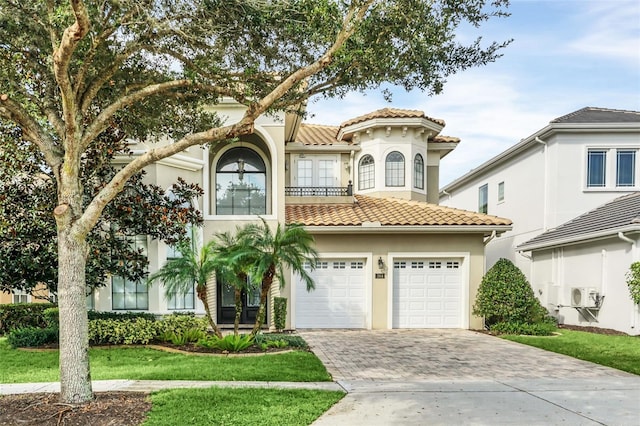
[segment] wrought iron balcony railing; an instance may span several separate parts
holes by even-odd
[[[293,187],[289,186],[285,187],[285,195],[288,196],[299,196],[297,197],[314,196],[326,197],[333,196],[349,196],[353,195],[353,187],[350,181],[347,187]]]

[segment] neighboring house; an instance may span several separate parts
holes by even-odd
[[[272,226],[281,223],[302,223],[314,235],[321,258],[317,268],[311,272],[317,288],[309,293],[293,274],[284,287],[274,284],[271,296],[285,296],[289,299],[287,327],[407,328],[418,327],[480,328],[483,322],[471,315],[471,309],[484,269],[484,238],[512,229],[508,219],[438,206],[438,180],[440,159],[456,147],[459,139],[439,135],[445,124],[418,111],[387,108],[345,122],[339,127],[303,124],[295,113],[261,117],[256,121],[254,133],[234,143],[202,148],[196,147],[147,167],[147,179],[168,189],[178,176],[203,186],[205,196],[195,201],[204,214],[203,241],[209,241],[217,232],[234,230],[237,226],[263,218]],[[192,293],[173,295],[167,299],[161,285],[150,287],[114,276],[110,283],[89,297],[89,306],[99,310],[147,310],[158,313],[186,310],[204,311]],[[233,323],[233,288],[213,278],[208,287],[210,304],[218,323]],[[173,248],[141,236],[131,241],[148,253],[151,271],[158,269],[167,259],[176,255]],[[251,291],[244,295],[242,322],[253,322],[260,295]],[[232,122],[242,117],[244,107],[232,102],[221,102],[214,110]],[[134,156],[145,152],[145,144],[132,145]],[[118,162],[130,162],[130,157],[121,157]]]
[[[577,324],[586,322],[636,335],[640,334],[640,307],[631,300],[625,276],[630,264],[640,260],[637,244],[640,233],[640,191],[622,196],[517,246],[516,250],[529,253],[532,259],[531,280],[539,291],[541,301],[548,306],[566,323]]]
[[[507,217],[513,220],[513,229],[490,241],[486,248],[486,269],[503,257],[512,260],[529,278],[536,293],[544,295],[549,284],[538,280],[533,273],[534,266],[526,252],[517,253],[516,247],[525,242],[619,196],[640,191],[638,152],[640,148],[640,112],[587,107],[556,119],[532,135],[442,188],[440,192],[440,204]],[[543,297],[549,308],[559,305],[568,305],[571,283],[557,291],[557,299]],[[588,269],[586,265],[575,264],[564,273],[580,275],[580,268]],[[610,296],[608,300],[613,300],[617,297]]]

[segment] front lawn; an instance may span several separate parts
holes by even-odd
[[[597,334],[586,332],[560,329],[560,335],[546,337],[511,335],[500,336],[506,339],[533,346],[550,351],[563,354],[635,374],[640,375],[640,337],[629,336]]]
[[[309,425],[344,396],[344,392],[295,389],[296,390],[244,388],[214,388],[204,389],[181,389],[161,391],[151,395],[152,407],[144,426],[205,425]]]
[[[318,358],[312,352],[294,351],[280,354],[240,357],[198,356],[169,353],[147,348],[94,348],[90,349],[91,373],[93,380],[119,379],[142,380],[215,380],[234,381],[294,381],[299,382],[330,381],[330,376]],[[35,352],[13,349],[8,344],[4,338],[0,338],[0,383],[51,382],[59,381],[58,351],[49,351]]]

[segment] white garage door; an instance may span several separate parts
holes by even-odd
[[[393,290],[393,328],[462,328],[462,277],[459,259],[397,259],[394,263]]]
[[[315,270],[310,273],[315,282],[315,290],[307,292],[305,284],[298,276],[296,280],[296,328],[366,328],[367,320],[365,266],[365,259],[323,259],[318,262]]]

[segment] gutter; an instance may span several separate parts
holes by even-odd
[[[621,228],[605,230],[588,234],[581,235],[532,244],[524,244],[516,247],[516,251],[520,252],[529,251],[533,251],[543,249],[550,249],[562,246],[580,244],[603,239],[617,237],[617,234],[627,232],[640,232],[640,226],[637,224],[632,224]]]
[[[634,262],[638,260],[637,255],[637,248],[636,241],[624,235],[623,232],[618,232],[617,235],[619,239],[623,241],[631,244],[632,258],[633,262]]]
[[[329,234],[350,232],[357,233],[372,233],[381,234],[392,233],[396,234],[419,233],[429,233],[433,234],[452,233],[496,233],[496,235],[512,230],[512,225],[476,225],[478,226],[452,225],[448,226],[438,225],[414,226],[410,225],[391,225],[385,226],[377,224],[372,224],[368,226],[356,225],[343,225],[325,226],[303,225],[308,232],[316,234],[324,233]]]

